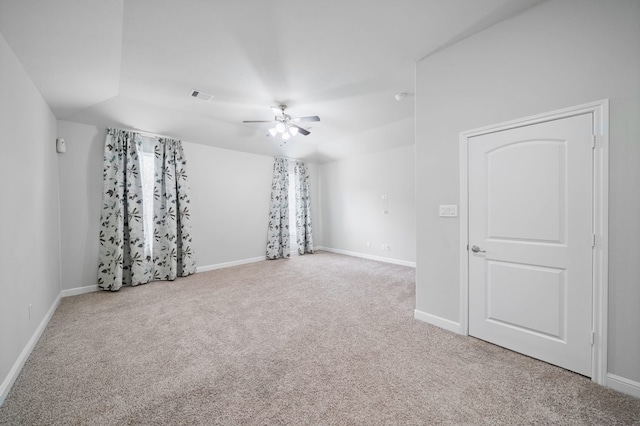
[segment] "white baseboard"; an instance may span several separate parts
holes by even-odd
[[[1,406],[18,376],[29,356],[49,322],[60,302],[61,296],[59,295],[55,300],[36,329],[13,365],[7,376],[0,385],[0,406]]]
[[[414,319],[422,321],[431,324],[449,331],[459,334],[461,334],[461,328],[459,323],[437,316],[415,309],[414,312]]]
[[[321,246],[318,246],[313,248],[316,250],[322,250],[335,253],[340,254],[357,257],[388,263],[411,267],[416,268],[416,262],[407,261],[398,259],[384,257],[349,251]]]
[[[266,260],[266,256],[257,257],[228,262],[217,264],[197,267],[196,271],[197,273],[209,271],[224,268],[241,265]]]
[[[211,265],[208,265],[196,268],[197,273],[218,269],[250,263],[266,260],[266,256],[261,256],[263,257],[258,257],[223,263]],[[78,295],[93,292],[99,291],[100,287],[97,285],[93,285],[91,286],[87,286],[70,289],[62,290],[61,293],[61,297],[66,297]],[[297,254],[297,251],[292,251],[291,254]]]
[[[97,285],[90,285],[92,286],[76,287],[78,288],[66,289],[61,291],[61,297],[67,297],[88,293],[95,292],[100,290],[99,286]]]
[[[640,399],[640,382],[638,382],[622,377],[609,373],[608,372],[606,386],[617,391],[633,396]]]

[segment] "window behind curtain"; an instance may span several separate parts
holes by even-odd
[[[297,239],[296,216],[295,187],[295,175],[290,166],[289,179],[288,197],[289,211],[289,227],[290,245],[290,249],[292,253],[297,253]]]
[[[152,256],[153,250],[154,231],[153,222],[154,178],[155,174],[154,167],[154,156],[153,147],[154,139],[143,136],[143,154],[141,160],[141,172],[143,196],[143,217],[145,237],[145,256]]]

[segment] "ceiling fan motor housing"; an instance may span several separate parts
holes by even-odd
[[[288,131],[291,133],[284,136],[283,134],[283,139],[286,140],[298,133],[306,136],[310,134],[308,130],[294,123],[295,122],[320,121],[319,116],[297,117],[293,118],[289,115],[284,113],[287,107],[286,105],[280,105],[278,106],[272,106],[271,108],[274,114],[274,120],[272,121],[255,120],[249,121],[242,121],[245,123],[269,123],[267,122],[277,123],[275,127],[280,127],[277,133],[284,133]],[[267,135],[268,136],[275,136],[275,129],[271,129]],[[289,131],[293,128],[293,132]]]

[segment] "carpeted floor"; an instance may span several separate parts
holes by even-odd
[[[63,299],[0,410],[0,424],[33,425],[183,424],[302,425],[388,424],[417,425],[435,424],[512,425],[535,424],[587,425],[640,424],[640,400],[596,385],[587,378],[478,340],[453,334],[413,319],[415,271],[411,268],[322,252],[286,260],[266,261],[203,273],[183,279],[124,289],[117,293],[99,292]]]

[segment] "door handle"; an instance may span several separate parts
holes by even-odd
[[[481,250],[477,245],[473,245],[471,248],[471,251],[475,253],[486,253],[486,251],[485,250]]]

